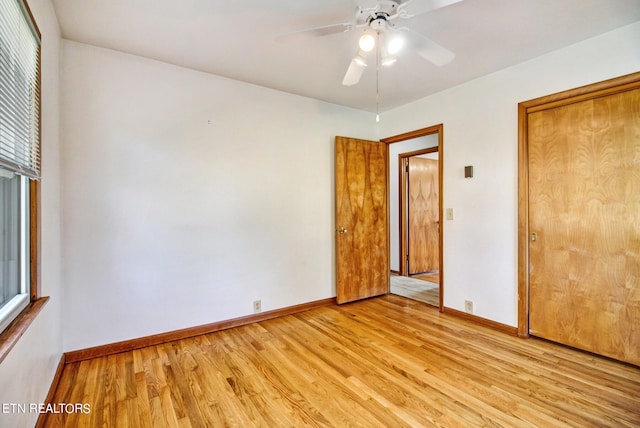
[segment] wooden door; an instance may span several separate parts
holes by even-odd
[[[529,258],[530,303],[529,326],[531,334],[638,365],[640,361],[640,88],[538,111],[528,114],[529,176]]]
[[[408,157],[407,200],[408,224],[408,275],[439,270],[439,211],[438,160],[416,157]]]
[[[389,279],[387,168],[388,147],[385,143],[342,137],[336,137],[336,182],[336,246],[337,300],[339,304],[388,293]]]

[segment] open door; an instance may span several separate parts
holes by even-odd
[[[336,268],[337,300],[339,304],[388,293],[389,287],[389,274],[387,168],[388,148],[385,143],[344,137],[336,137],[336,169]]]

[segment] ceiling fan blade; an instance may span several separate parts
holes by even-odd
[[[463,0],[407,0],[398,7],[398,13],[401,17],[408,18],[435,10],[461,1]]]
[[[406,27],[404,27],[397,29],[404,35],[408,42],[418,55],[430,62],[438,66],[443,66],[451,62],[455,57],[455,53],[438,44],[425,36],[413,30]]]
[[[352,59],[350,64],[344,77],[342,84],[345,86],[352,86],[358,83],[363,73],[366,66],[366,63],[361,57],[357,56]]]
[[[321,37],[346,32],[354,28],[354,24],[350,22],[342,23],[312,28],[279,36],[275,39],[279,42],[288,42],[298,40],[302,40],[315,37]]]
[[[359,9],[364,10],[375,9],[378,5],[378,0],[355,0],[356,5]]]

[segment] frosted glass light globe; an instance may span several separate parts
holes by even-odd
[[[365,52],[369,52],[372,51],[375,46],[375,39],[372,34],[366,33],[360,37],[359,42],[359,46],[361,50]]]
[[[387,47],[389,54],[394,55],[398,53],[402,48],[404,45],[404,39],[401,37],[396,35],[392,37],[388,40]]]

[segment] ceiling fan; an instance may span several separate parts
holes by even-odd
[[[301,35],[319,37],[356,30],[361,32],[358,52],[351,61],[343,80],[342,84],[349,87],[358,83],[367,65],[367,57],[372,53],[378,58],[377,45],[380,55],[380,64],[386,66],[393,64],[396,60],[396,55],[404,44],[408,45],[421,57],[438,66],[444,66],[453,60],[455,54],[416,31],[407,27],[395,25],[398,20],[406,20],[425,13],[462,1],[463,0],[355,0],[356,6],[355,16],[352,21],[313,28],[289,35],[295,37]]]

